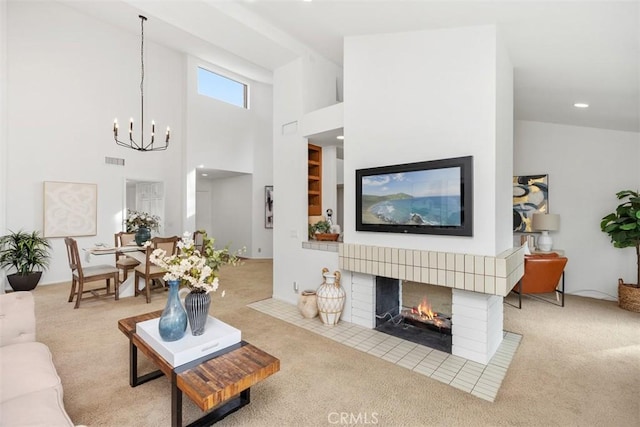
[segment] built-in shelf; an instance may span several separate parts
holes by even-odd
[[[308,144],[308,216],[318,216],[322,214],[322,148],[312,144]]]

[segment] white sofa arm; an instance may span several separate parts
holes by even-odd
[[[36,337],[35,306],[33,296],[30,292],[11,292],[13,293],[0,294],[0,347],[11,344],[35,341]]]

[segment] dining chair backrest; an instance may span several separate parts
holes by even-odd
[[[162,249],[166,251],[168,255],[172,255],[176,253],[177,249],[177,244],[180,239],[178,236],[174,236],[170,237],[155,237],[151,239],[151,246],[150,246],[153,250],[158,249]]]
[[[117,248],[125,246],[135,242],[135,232],[126,232],[122,231],[114,234],[114,246]],[[116,251],[115,257],[117,262],[122,253]]]
[[[151,299],[151,289],[154,282],[164,276],[165,271],[159,267],[151,263],[150,258],[152,252],[157,249],[161,249],[165,250],[167,255],[169,256],[176,253],[178,248],[177,244],[180,239],[177,235],[170,237],[153,237],[150,241],[150,245],[146,247],[145,253],[146,255],[146,261],[144,265],[141,265],[135,268],[134,294],[138,295],[144,291],[139,286],[141,279],[144,279],[145,283],[144,293],[146,294],[146,300],[148,304]]]
[[[76,240],[70,237],[65,237],[64,241],[65,241],[67,255],[69,266],[73,273],[77,273],[79,277],[82,277],[82,268],[80,259]]]
[[[193,239],[195,248],[196,248],[201,254],[204,248],[204,239],[206,236],[206,231],[202,230],[196,230],[193,234]]]
[[[135,242],[135,232],[126,232],[122,231],[114,234],[115,241],[114,242],[116,247],[119,247],[128,245],[134,242]]]
[[[177,244],[180,239],[178,236],[173,236],[169,237],[154,237],[150,239],[151,244],[146,248],[146,266],[145,270],[147,275],[149,273],[150,269],[153,265],[150,261],[150,256],[152,252],[156,249],[161,249],[165,250],[167,256],[171,255],[176,254],[178,249]]]

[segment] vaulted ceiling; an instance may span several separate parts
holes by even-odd
[[[514,114],[517,119],[640,132],[640,3],[636,1],[435,1],[303,0],[269,1],[254,0],[238,1],[194,0],[170,1],[139,0],[59,0],[69,6],[135,33],[139,31],[138,13],[150,18],[145,27],[145,37],[261,81],[270,81],[272,70],[309,51],[322,55],[338,64],[342,64],[344,38],[350,36],[493,24],[498,26],[514,67]],[[579,109],[572,105],[577,102],[589,103],[589,108]]]

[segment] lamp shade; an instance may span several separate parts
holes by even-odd
[[[533,230],[540,231],[554,231],[559,229],[560,216],[556,214],[552,214],[534,213],[532,217],[532,226]]]

